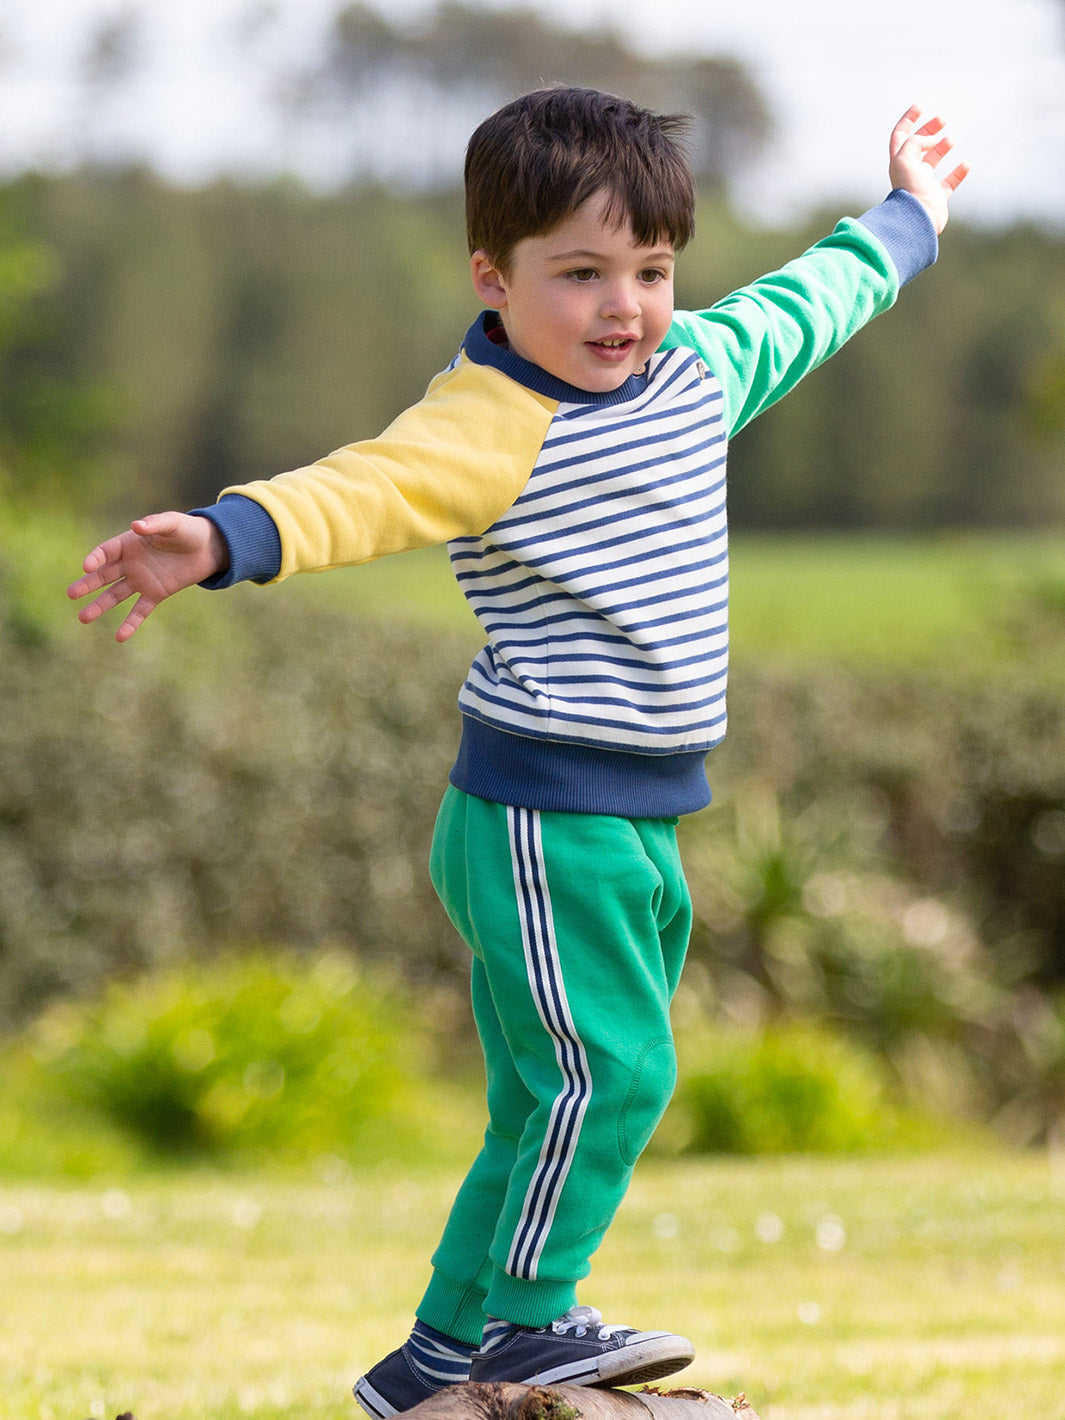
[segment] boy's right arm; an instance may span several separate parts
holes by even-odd
[[[100,593],[79,611],[79,620],[87,625],[130,598],[138,598],[116,631],[116,641],[126,642],[158,605],[173,594],[223,573],[230,559],[224,538],[217,527],[206,518],[175,512],[164,512],[133,521],[129,530],[93,548],[83,563],[83,575],[68,588],[68,596],[73,600]]]
[[[162,600],[187,586],[224,587],[237,580],[275,581],[291,574],[357,564],[395,552],[437,544],[484,531],[513,503],[528,479],[558,402],[529,390],[493,368],[465,358],[435,380],[423,400],[400,415],[380,437],[344,447],[312,465],[224,490],[217,504],[193,514],[165,513],[135,522],[130,531],[98,546],[84,562],[85,575],[67,590],[72,599],[100,593],[78,616],[90,623],[133,595],[138,598],[118,630],[117,640],[127,641]]]

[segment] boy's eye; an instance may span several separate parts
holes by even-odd
[[[597,274],[594,268],[582,268],[571,270],[568,274],[571,279],[580,282],[587,282],[595,278]]]
[[[646,284],[653,284],[665,279],[666,274],[662,269],[649,268],[640,273],[639,279]]]

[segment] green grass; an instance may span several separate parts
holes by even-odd
[[[968,663],[980,668],[1037,656],[1065,667],[1065,543],[1061,538],[1003,534],[963,536],[950,534],[928,538],[846,537],[736,539],[732,559],[732,634],[738,654],[810,657],[868,663]]]
[[[611,1319],[680,1328],[694,1340],[698,1357],[683,1380],[729,1396],[744,1390],[764,1420],[963,1420],[1006,1415],[1062,1420],[1065,1411],[1065,1179],[1044,1156],[979,1155],[894,1161],[720,1161],[643,1165],[583,1291]],[[35,1185],[0,1188],[0,1420],[78,1420],[132,1410],[139,1420],[327,1420],[358,1415],[348,1391],[357,1374],[404,1335],[455,1179],[380,1169],[352,1175],[333,1164],[322,1179],[302,1183],[267,1177],[139,1177],[110,1186]]]

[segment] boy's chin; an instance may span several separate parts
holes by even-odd
[[[612,393],[620,388],[635,374],[641,373],[647,367],[642,363],[637,369],[630,361],[622,365],[597,368],[584,365],[578,370],[559,376],[568,383],[588,393],[599,394]]]

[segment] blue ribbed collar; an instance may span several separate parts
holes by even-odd
[[[552,375],[537,365],[524,359],[505,346],[498,344],[489,338],[487,331],[500,320],[495,311],[484,311],[471,326],[463,342],[463,349],[469,358],[480,365],[493,366],[527,388],[561,402],[605,406],[623,403],[642,393],[647,385],[646,374],[631,375],[617,390],[601,393],[586,391]]]

